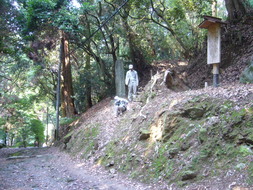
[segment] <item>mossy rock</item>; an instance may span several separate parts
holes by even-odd
[[[202,108],[192,107],[187,109],[186,109],[182,115],[184,117],[190,118],[193,119],[198,119],[202,118],[205,113],[205,110]]]

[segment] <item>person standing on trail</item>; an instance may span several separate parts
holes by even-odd
[[[126,74],[125,84],[128,86],[128,99],[129,101],[133,101],[133,98],[137,97],[136,96],[137,90],[138,84],[139,86],[139,81],[137,71],[136,72],[133,68],[133,66],[131,63],[129,66],[129,69]]]

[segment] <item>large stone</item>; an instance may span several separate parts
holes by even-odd
[[[116,62],[115,69],[115,79],[116,91],[116,95],[120,97],[124,97],[126,96],[125,83],[125,74],[124,70],[123,63],[121,60],[117,60]]]

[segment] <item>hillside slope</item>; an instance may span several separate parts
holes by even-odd
[[[192,189],[197,186],[204,186],[209,189],[221,188],[228,189],[230,185],[249,187],[253,181],[252,175],[253,167],[251,163],[253,156],[252,148],[253,144],[253,85],[231,85],[217,88],[209,87],[204,89],[175,92],[168,89],[157,80],[160,76],[155,76],[139,96],[139,101],[130,103],[128,111],[120,117],[115,117],[112,99],[107,99],[94,107],[82,116],[79,120],[72,124],[72,129],[64,138],[66,150],[71,154],[81,159],[85,159],[92,164],[98,164],[108,168],[110,173],[119,172],[127,173],[129,176],[148,183],[156,183],[158,189],[170,188],[175,189]]]
[[[221,35],[221,52],[220,75],[220,81],[222,85],[234,83],[239,81],[242,72],[248,65],[252,63],[253,57],[253,19],[250,17],[236,24],[232,22],[222,26]],[[212,65],[207,65],[207,50],[206,43],[203,49],[194,59],[190,60],[189,64],[186,68],[184,72],[187,74],[188,84],[192,89],[195,89],[204,87],[204,83],[212,84]]]
[[[72,155],[93,165],[99,165],[106,168],[112,174],[117,172],[126,173],[128,176],[150,184],[155,184],[156,189],[193,189],[253,189],[253,84],[243,84],[239,83],[242,71],[253,62],[253,49],[252,21],[246,20],[237,25],[229,24],[223,29],[222,46],[221,81],[220,87],[215,88],[211,86],[204,88],[204,82],[212,83],[211,67],[206,64],[206,49],[188,64],[176,64],[165,61],[154,64],[157,68],[153,70],[158,71],[140,92],[136,101],[130,103],[127,111],[120,117],[114,117],[113,100],[109,98],[102,101],[83,114],[79,119],[70,125],[62,141],[62,147]],[[164,72],[168,68],[175,70],[172,76],[176,79],[170,84],[163,84]],[[172,84],[172,89],[166,88]]]

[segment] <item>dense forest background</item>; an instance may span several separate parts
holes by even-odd
[[[117,60],[122,60],[126,70],[129,63],[133,63],[142,81],[155,60],[181,60],[190,64],[195,57],[204,51],[207,31],[197,28],[203,20],[203,15],[209,15],[221,18],[229,22],[240,23],[244,18],[252,16],[253,1],[235,0],[205,0],[201,1],[193,0],[98,0],[0,0],[0,57],[0,143],[10,146],[27,146],[33,144],[39,145],[52,139],[57,123],[57,89],[61,89],[60,104],[61,124],[73,121],[78,115],[105,98],[115,95],[115,64]]]

